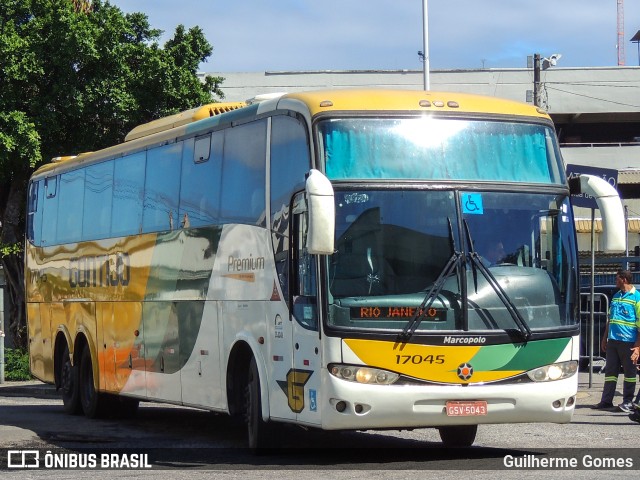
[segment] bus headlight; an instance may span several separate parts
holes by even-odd
[[[542,382],[560,380],[573,376],[578,370],[578,361],[567,361],[544,366],[527,372],[529,378],[535,382]]]
[[[363,384],[373,384],[386,385],[393,384],[399,378],[399,374],[392,372],[380,369],[362,366],[347,365],[341,364],[331,364],[329,367],[329,372],[336,377],[340,379]]]

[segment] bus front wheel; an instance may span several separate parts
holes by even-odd
[[[62,396],[64,413],[73,415],[78,414],[82,411],[79,398],[78,377],[78,369],[77,365],[72,365],[69,348],[66,344],[61,358],[60,381],[60,388]]]
[[[470,447],[474,442],[476,437],[478,426],[476,425],[461,425],[457,426],[453,426],[439,427],[439,431],[440,437],[444,445],[448,447]]]
[[[266,446],[267,438],[267,424],[262,420],[261,393],[258,369],[255,358],[252,358],[249,367],[245,392],[245,420],[247,427],[249,449],[254,450],[262,449]]]

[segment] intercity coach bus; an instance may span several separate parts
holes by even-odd
[[[139,401],[160,401],[226,413],[244,419],[251,449],[272,444],[271,425],[281,422],[328,430],[406,429],[436,427],[445,445],[470,446],[481,423],[570,422],[575,406],[579,352],[578,264],[570,191],[552,123],[547,113],[530,105],[464,94],[415,91],[349,90],[274,95],[236,104],[212,104],[136,127],[121,144],[99,151],[55,159],[34,173],[29,184],[25,273],[31,372],[61,390],[65,411],[93,417],[109,412],[134,413]],[[624,235],[622,208],[613,188],[595,177],[579,177],[576,189],[597,196],[607,228],[608,249],[617,250]]]

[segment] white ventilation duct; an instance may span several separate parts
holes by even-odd
[[[626,224],[623,206],[617,190],[609,183],[605,180],[599,177],[591,175],[582,174],[579,176],[580,182],[580,193],[584,193],[594,197],[602,217],[602,247],[605,252],[614,253],[626,252]]]

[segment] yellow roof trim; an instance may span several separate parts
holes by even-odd
[[[419,111],[427,113],[448,112],[518,115],[548,119],[550,118],[546,112],[529,104],[493,97],[452,92],[421,91],[417,90],[353,89],[355,90],[331,90],[285,94],[284,98],[296,99],[306,104],[313,115],[329,111]]]
[[[125,142],[143,137],[179,126],[184,125],[200,120],[241,108],[247,105],[245,102],[231,102],[227,103],[213,103],[198,107],[152,121],[148,123],[140,125],[131,130],[125,138]]]

